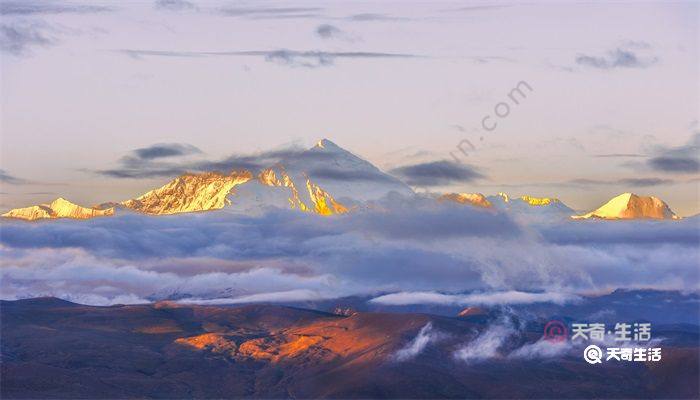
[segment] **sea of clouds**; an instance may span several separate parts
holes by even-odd
[[[86,221],[56,220],[39,222],[3,221],[0,225],[0,298],[12,299],[51,295],[86,304],[136,303],[168,298],[202,303],[289,302],[328,299],[354,295],[373,297],[373,302],[384,304],[519,304],[537,302],[564,303],[577,300],[579,294],[622,288],[648,288],[691,291],[700,289],[700,226],[697,217],[678,221],[567,221],[525,223],[506,214],[458,205],[406,201],[392,206],[329,217],[275,208],[254,217],[222,211],[166,216],[123,215]]]

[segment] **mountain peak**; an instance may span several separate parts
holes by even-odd
[[[491,202],[481,193],[449,193],[445,194],[438,198],[439,201],[450,201],[461,204],[468,204],[480,207],[491,208],[492,206]]]
[[[80,206],[69,201],[62,197],[60,197],[47,204],[42,204],[23,208],[13,209],[2,215],[3,217],[29,220],[65,218],[80,219],[87,219],[95,217],[114,215],[114,208],[110,208],[103,210],[85,207]]]
[[[575,219],[587,219],[591,218],[610,219],[680,219],[663,200],[653,196],[640,196],[630,192],[626,192],[614,197],[596,210],[580,216],[571,216]]]
[[[313,148],[329,150],[342,150],[342,148],[341,148],[333,142],[325,138],[324,138],[320,140],[319,140]]]
[[[520,199],[532,206],[544,206],[560,202],[560,200],[556,198],[550,198],[546,197],[540,198],[534,197],[527,195],[521,195]]]

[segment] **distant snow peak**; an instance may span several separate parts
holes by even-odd
[[[619,194],[597,209],[584,215],[572,216],[575,219],[588,219],[592,218],[605,219],[680,219],[670,208],[666,203],[658,198],[651,196],[639,196],[633,193],[627,193]]]
[[[501,192],[494,196],[490,196],[486,198],[498,209],[517,213],[521,215],[540,216],[545,217],[555,215],[559,217],[568,218],[574,211],[560,200],[552,197],[537,197],[526,195],[522,195],[519,197],[512,197],[505,193]]]
[[[468,204],[479,207],[489,208],[493,207],[491,203],[483,194],[479,193],[449,193],[444,195],[443,195],[438,198],[439,201],[450,201],[461,204]]]
[[[556,198],[541,198],[533,197],[526,195],[522,195],[520,199],[532,206],[544,206],[560,202],[560,200]]]
[[[315,148],[331,150],[344,150],[331,141],[325,138],[320,140],[316,143],[316,145],[311,149]]]
[[[85,219],[96,217],[114,215],[114,208],[108,208],[103,210],[94,208],[83,207],[75,204],[61,197],[59,197],[50,203],[32,206],[24,208],[13,209],[2,215],[3,217],[27,220],[52,219],[62,218]]]

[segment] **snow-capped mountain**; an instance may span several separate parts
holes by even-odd
[[[407,185],[398,179],[383,172],[377,167],[365,160],[338,146],[329,140],[323,139],[310,149],[286,159],[281,162],[287,174],[295,181],[303,181],[306,177],[341,201],[358,201],[363,202],[380,199],[389,193],[394,192],[404,195],[409,196],[414,194],[413,190]]]
[[[606,219],[680,219],[664,201],[652,196],[641,196],[631,193],[623,193],[613,198],[603,205],[595,210],[583,215],[575,216],[571,217],[575,219],[587,219],[591,218]]]
[[[169,214],[220,209],[252,213],[272,207],[292,209],[324,215],[347,213],[350,204],[360,203],[382,197],[392,192],[398,192],[405,195],[414,194],[410,188],[398,180],[384,173],[370,163],[339,147],[327,139],[323,139],[310,149],[291,155],[274,165],[260,171],[240,170],[225,174],[213,172],[183,175],[160,188],[149,192],[135,199],[121,202],[124,207],[149,214]]]
[[[235,186],[248,182],[252,179],[252,174],[248,171],[233,171],[227,174],[215,172],[209,172],[198,174],[184,174],[161,187],[150,191],[136,198],[122,202],[121,206],[147,214],[159,215],[220,209],[231,202],[226,198]]]
[[[242,169],[225,172],[186,173],[155,189],[135,198],[120,202],[109,202],[92,208],[82,207],[60,198],[51,203],[11,210],[2,217],[30,220],[64,218],[84,219],[110,215],[127,210],[150,215],[161,215],[218,210],[240,213],[255,214],[271,208],[290,209],[324,215],[342,214],[358,207],[370,207],[378,201],[392,196],[411,197],[416,195],[409,186],[384,172],[365,160],[343,149],[327,139],[323,139],[310,149],[299,152],[292,152],[274,164],[258,170]],[[538,198],[525,195],[514,199],[503,193],[487,197],[480,193],[448,193],[437,198],[437,202],[451,202],[507,212],[526,219],[568,219],[575,212],[557,198]],[[654,197],[641,197],[628,192],[614,198],[595,211],[571,218],[632,219],[636,218],[679,219],[664,202]]]
[[[479,207],[488,208],[492,208],[493,206],[489,200],[481,193],[449,193],[443,195],[438,198],[438,201],[444,202],[449,201],[461,204],[467,204]]]
[[[407,196],[415,194],[411,188],[399,180],[383,172],[367,161],[343,149],[327,139],[323,139],[310,149],[290,156],[260,172],[255,179],[237,188],[229,196],[231,204],[227,209],[238,211],[253,212],[268,207],[289,208],[313,212],[323,215],[345,213],[355,205],[382,198],[392,192]]]
[[[87,219],[95,217],[114,215],[114,208],[99,209],[83,207],[75,204],[63,198],[59,197],[50,203],[32,206],[24,208],[13,209],[2,215],[3,217],[27,220],[66,218],[79,219]]]
[[[488,196],[487,198],[494,208],[501,210],[509,211],[521,214],[532,215],[554,215],[568,218],[574,211],[560,200],[556,198],[539,198],[525,195],[515,198],[510,197],[505,193],[501,192],[494,196]]]
[[[108,202],[94,208],[84,208],[60,199],[49,205],[42,205],[8,211],[4,216],[30,220],[50,218],[77,218],[81,219],[113,214],[115,209],[126,209],[149,215],[163,215],[224,209],[229,211],[251,213],[274,207],[328,215],[345,213],[354,205],[381,198],[391,193],[414,195],[411,188],[397,179],[383,172],[370,163],[341,148],[327,139],[323,139],[310,149],[291,154],[277,163],[259,171],[247,170],[236,170],[224,173],[220,172],[186,173],[159,187],[135,198],[120,202]]]

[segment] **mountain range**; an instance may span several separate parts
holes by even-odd
[[[235,212],[259,213],[269,208],[287,208],[324,215],[342,214],[362,207],[369,202],[394,194],[411,197],[417,195],[409,186],[363,159],[324,138],[310,149],[283,157],[280,161],[261,170],[241,169],[226,172],[214,171],[183,174],[162,186],[135,198],[119,202],[110,202],[91,207],[84,207],[59,198],[50,203],[9,210],[2,217],[26,220],[35,220],[65,218],[80,219],[110,216],[128,211],[151,215],[163,215],[224,209]],[[621,194],[595,210],[583,215],[574,215],[575,211],[556,198],[538,198],[525,195],[513,199],[503,192],[493,196],[485,196],[480,193],[448,193],[436,198],[440,202],[449,202],[506,212],[578,219],[676,219],[680,218],[663,201],[655,197],[645,197],[630,193]]]

